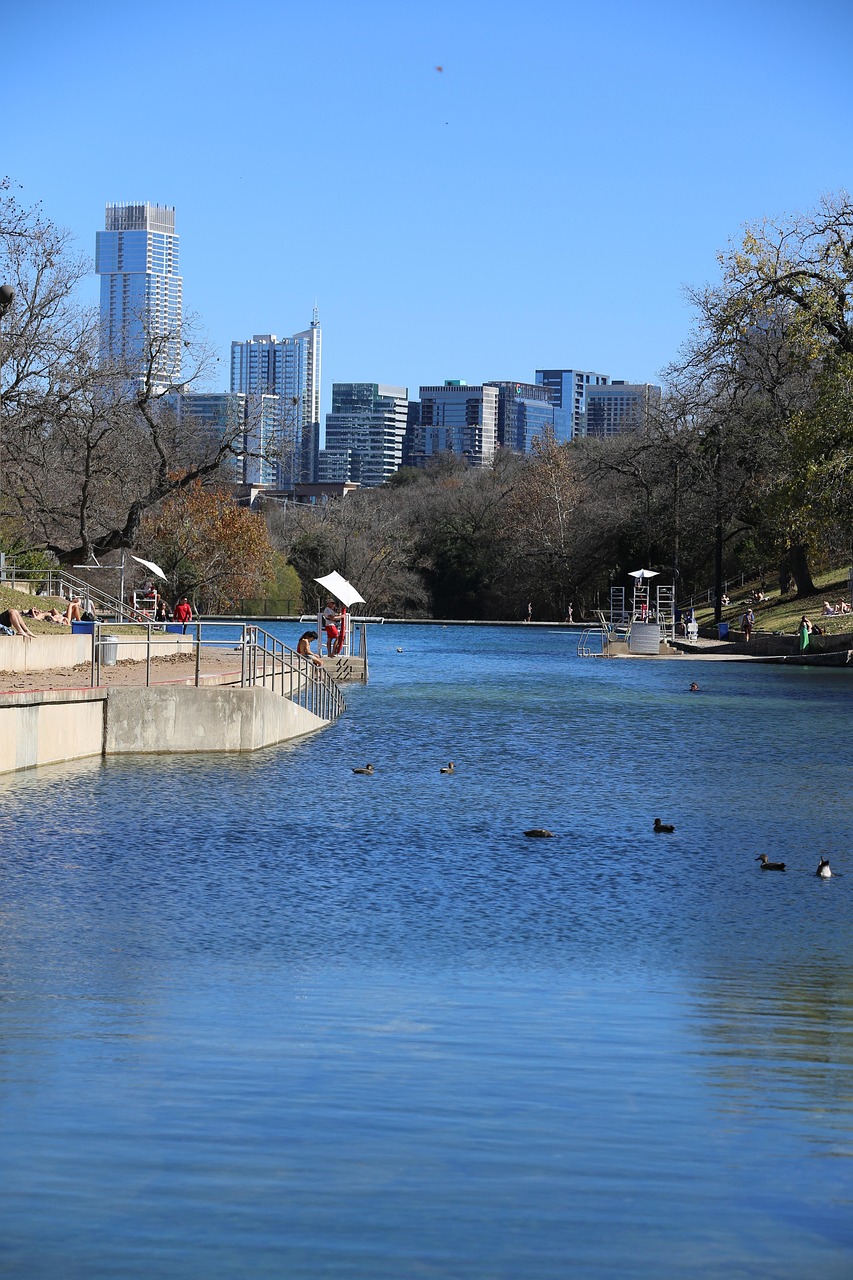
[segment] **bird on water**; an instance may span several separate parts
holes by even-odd
[[[832,878],[832,873],[829,860],[821,857],[820,862],[816,871],[815,875],[820,878]]]
[[[450,761],[447,766],[440,767],[440,774],[452,774],[455,772],[455,768],[454,763]]]
[[[655,833],[673,833],[675,829],[674,825],[663,823],[660,818],[654,818],[654,825],[653,829]]]
[[[374,771],[374,767],[370,762],[363,767],[354,767],[352,770],[353,773],[359,775],[373,775]]]
[[[529,838],[552,838],[554,833],[546,829],[532,829],[526,830],[523,834]]]
[[[755,860],[761,862],[761,870],[774,871],[785,871],[787,865],[783,862],[775,862],[769,861],[767,855],[763,853]]]

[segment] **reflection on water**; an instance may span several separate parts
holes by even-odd
[[[478,1277],[845,1277],[853,1274],[851,1187],[853,812],[849,789],[851,684],[847,673],[672,662],[577,661],[565,632],[424,627],[372,630],[372,684],[349,691],[344,721],[305,741],[246,758],[140,758],[62,767],[0,779],[3,825],[0,907],[2,1167],[2,1274],[60,1276]],[[762,851],[789,863],[785,876],[760,873],[754,859]],[[840,875],[826,883],[812,876],[822,852]],[[522,830],[547,825],[555,840],[525,841]],[[656,815],[677,825],[669,838],[650,831]],[[367,759],[378,768],[374,779],[350,773]]]

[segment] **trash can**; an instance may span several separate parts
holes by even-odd
[[[94,634],[95,622],[72,621],[71,626],[72,634],[81,634],[90,635]]]
[[[718,625],[718,636],[720,640],[728,639],[729,634],[729,622],[720,622]]]
[[[117,656],[119,637],[112,635],[104,635],[101,640],[101,654],[100,661],[103,666],[115,666],[117,662]]]

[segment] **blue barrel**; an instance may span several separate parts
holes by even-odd
[[[95,622],[72,621],[71,628],[73,634],[94,635]]]
[[[729,635],[729,622],[720,622],[718,625],[718,635],[720,640],[727,639]]]

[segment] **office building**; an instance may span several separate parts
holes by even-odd
[[[190,429],[186,442],[191,449],[194,440],[198,442],[200,454],[218,449],[224,439],[232,441],[235,453],[223,463],[223,479],[232,483],[242,483],[246,477],[245,442],[247,397],[238,394],[220,393],[185,393],[169,397],[179,420]]]
[[[277,399],[277,422],[274,428],[278,438],[275,485],[283,489],[295,483],[313,481],[316,471],[320,426],[321,348],[322,335],[316,311],[310,329],[279,340],[274,334],[260,334],[244,341],[231,342],[231,390],[249,395],[274,395]]]
[[[381,485],[400,468],[408,415],[408,393],[406,388],[369,383],[334,383],[332,390],[332,411],[326,415],[326,431],[322,478],[355,482],[367,487]],[[340,460],[336,469],[331,455],[349,456],[345,473]]]
[[[570,438],[567,413],[552,402],[548,388],[542,385],[503,381],[496,381],[485,384],[498,389],[497,436],[499,447],[521,453],[529,453],[535,439],[542,440],[547,432],[551,432],[557,442],[562,443]]]
[[[623,381],[615,380],[606,386],[590,387],[586,394],[585,421],[582,434],[592,438],[605,439],[644,427],[659,407],[662,393],[660,386],[649,384],[633,384]]]
[[[449,453],[464,459],[472,466],[492,466],[497,442],[498,388],[492,384],[470,386],[459,380],[449,380],[439,386],[422,386],[419,391],[420,405],[418,422],[411,425],[407,453],[409,465],[422,466],[442,453]]]
[[[179,273],[178,237],[175,233],[175,207],[144,204],[106,204],[105,229],[96,233],[95,271],[100,275],[100,355],[103,362],[119,362],[134,379],[151,370],[154,383],[167,388],[180,382],[181,367],[182,279]]]
[[[606,386],[609,382],[608,375],[587,371],[568,369],[544,369],[535,371],[535,382],[548,390],[554,405],[567,413],[567,423],[568,439],[572,439],[582,434],[586,404],[586,396],[590,387]]]

